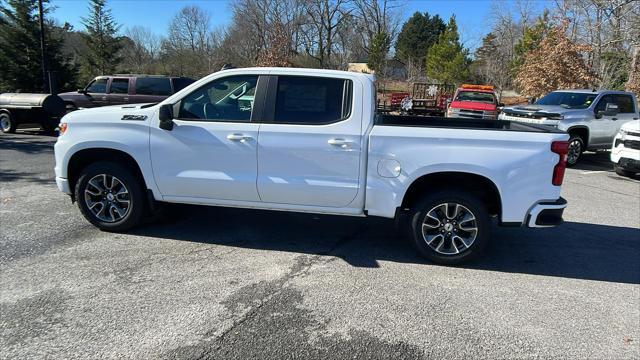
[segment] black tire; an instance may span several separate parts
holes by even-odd
[[[426,196],[413,207],[409,216],[411,227],[411,241],[422,255],[433,262],[445,265],[454,265],[468,262],[478,257],[489,242],[491,226],[490,217],[485,204],[475,196],[466,192],[455,190],[442,190]],[[422,225],[428,221],[427,217],[438,205],[447,204],[462,205],[459,215],[455,209],[453,213],[460,216],[451,219],[447,213],[446,220],[451,227],[445,230],[445,224],[440,228],[433,229],[432,225]],[[466,232],[463,228],[467,229],[474,226],[477,228],[474,239],[470,241],[469,247],[463,247],[462,237],[469,236],[469,241],[473,232]],[[442,248],[433,241],[441,241],[433,238],[429,246],[427,237],[435,235],[423,234],[423,228],[428,232],[434,231],[437,236],[442,235]],[[462,215],[466,216],[468,210],[475,218],[474,222],[460,221]],[[453,253],[455,249],[459,253]],[[439,224],[444,223],[439,220]],[[440,250],[436,251],[439,246]]]
[[[15,121],[10,114],[6,113],[7,112],[4,112],[0,113],[0,130],[4,133],[15,133],[16,129],[17,129],[17,125]]]
[[[635,174],[633,172],[626,170],[625,170],[617,165],[618,164],[614,164],[614,170],[617,175],[625,177],[631,177]]]
[[[49,122],[44,122],[46,123],[41,124],[41,126],[44,132],[50,135],[55,134],[57,126],[56,124],[53,124]]]
[[[569,141],[569,152],[567,155],[567,167],[572,167],[576,165],[579,161],[584,151],[584,140],[579,135],[571,134]]]
[[[118,163],[106,161],[101,161],[92,164],[83,169],[76,184],[74,193],[80,210],[85,218],[91,223],[102,230],[114,232],[122,232],[130,229],[141,223],[146,208],[145,195],[142,184],[130,170]],[[109,214],[102,213],[102,217],[111,217],[111,221],[102,219],[91,210],[89,206],[89,202],[95,200],[93,204],[102,203],[105,208],[111,204],[118,204],[119,209],[125,208],[124,203],[119,203],[117,194],[108,199],[104,197],[87,194],[86,190],[94,191],[98,188],[88,184],[92,179],[100,177],[103,174],[114,178],[126,188],[128,194],[124,201],[129,200],[129,203],[125,213],[120,219],[114,218],[121,215],[109,207]],[[115,192],[119,190],[111,179],[112,190]],[[86,195],[91,198],[87,201]]]

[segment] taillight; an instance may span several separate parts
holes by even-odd
[[[554,141],[551,145],[551,151],[559,155],[559,162],[555,165],[552,178],[552,184],[556,186],[562,185],[563,180],[566,167],[566,163],[569,146],[569,141]]]
[[[59,129],[59,134],[62,135],[66,132],[68,126],[67,123],[63,123],[61,122],[58,127]]]

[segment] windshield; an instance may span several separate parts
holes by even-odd
[[[490,93],[485,92],[465,91],[460,91],[456,97],[455,101],[468,101],[479,102],[494,103],[494,95]]]
[[[584,109],[589,107],[596,98],[597,94],[587,93],[554,92],[552,92],[535,102],[535,104],[542,105],[555,105],[563,107],[569,109]]]

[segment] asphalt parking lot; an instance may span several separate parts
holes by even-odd
[[[66,196],[58,192],[53,180],[53,138],[32,131],[0,136],[0,358],[177,358],[181,359],[318,358],[420,359],[425,358],[527,358],[640,359],[640,180],[619,177],[611,171],[607,153],[587,154],[579,167],[567,171],[562,195],[569,201],[563,226],[551,229],[496,228],[490,246],[481,260],[462,267],[435,266],[418,257],[407,241],[397,235],[390,221],[220,208],[184,207],[165,223],[145,225],[128,234],[103,233],[89,225]]]

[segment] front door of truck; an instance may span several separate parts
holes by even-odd
[[[361,89],[349,79],[301,76],[271,76],[265,110],[271,116],[261,125],[258,141],[258,192],[263,202],[309,206],[334,207],[347,207],[357,195],[359,186],[360,160],[363,149],[361,109],[352,109],[354,88],[361,97]]]
[[[154,176],[159,189],[165,199],[194,201],[198,199],[210,200],[259,201],[256,185],[257,169],[257,145],[259,124],[255,122],[254,100],[259,81],[259,75],[236,75],[213,80],[187,95],[174,105],[174,128],[168,131],[152,125],[151,132],[150,145]]]

